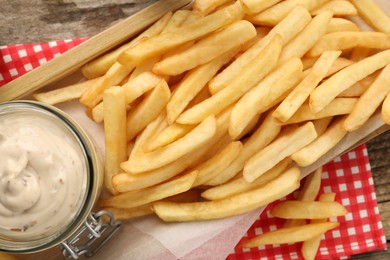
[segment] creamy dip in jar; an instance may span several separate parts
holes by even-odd
[[[46,116],[32,111],[19,111],[15,113],[10,112],[0,117],[0,233],[4,236],[11,238],[24,239],[39,238],[53,234],[71,221],[79,210],[85,198],[87,183],[87,167],[83,152],[80,145],[65,126],[57,123]]]
[[[44,250],[60,244],[70,252],[73,247],[69,241],[76,241],[80,230],[84,229],[88,220],[95,215],[91,212],[100,193],[103,177],[103,167],[99,157],[95,150],[92,142],[82,129],[65,113],[54,107],[31,101],[16,101],[0,104],[0,250],[15,253],[30,253]],[[95,229],[101,228],[102,222],[96,222]]]

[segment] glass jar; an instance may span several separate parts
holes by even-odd
[[[109,212],[101,211],[97,213],[93,213],[95,203],[101,192],[104,171],[101,159],[94,146],[92,141],[80,126],[64,112],[52,106],[33,101],[13,101],[0,104],[0,250],[12,253],[32,253],[48,249],[60,245],[66,257],[77,259],[80,254],[91,256],[114,234],[122,223],[114,221],[112,216]],[[107,232],[103,238],[103,232]]]

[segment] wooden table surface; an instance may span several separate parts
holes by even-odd
[[[0,0],[0,45],[31,43],[36,43],[55,40],[90,37],[94,35],[143,8],[158,0],[112,0],[108,1],[102,0],[18,0]],[[372,169],[374,182],[376,190],[379,209],[381,216],[386,236],[389,240],[390,235],[390,133],[389,131],[380,135],[367,143],[368,153]],[[380,251],[354,256],[353,259],[390,259],[390,250],[386,251]],[[389,248],[390,246],[390,240],[387,241]]]

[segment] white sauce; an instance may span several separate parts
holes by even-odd
[[[11,113],[4,115],[0,115],[0,235],[21,240],[28,240],[54,234],[70,223],[82,205],[86,191],[87,177],[87,168],[83,153],[78,143],[65,127],[42,115],[28,111],[18,115]]]

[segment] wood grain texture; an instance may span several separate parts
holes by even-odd
[[[138,11],[158,1],[156,0],[49,0],[0,0],[0,45],[4,45],[22,43],[36,43],[64,39],[92,37],[97,34]],[[368,153],[372,169],[374,182],[376,190],[378,202],[378,206],[387,238],[390,239],[390,132],[385,132],[367,143]],[[380,251],[354,256],[351,259],[390,259],[390,252],[389,251]],[[388,247],[390,247],[390,243],[388,239]]]

